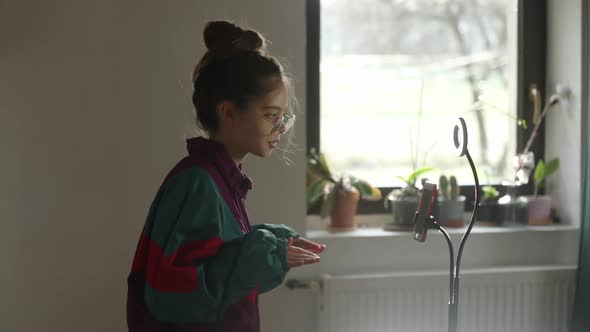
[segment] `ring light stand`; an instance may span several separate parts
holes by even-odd
[[[431,215],[437,193],[437,188],[435,184],[425,182],[418,209],[414,217],[414,239],[420,242],[425,242],[428,229],[436,229],[442,233],[445,238],[449,248],[450,260],[450,286],[448,320],[448,332],[457,332],[458,322],[459,292],[459,278],[461,259],[465,243],[473,227],[477,210],[480,200],[479,194],[480,188],[477,173],[472,159],[467,148],[468,138],[466,123],[463,118],[459,118],[454,128],[453,135],[454,144],[459,157],[466,156],[472,171],[475,182],[475,205],[468,228],[461,241],[455,265],[453,244],[447,231],[436,222],[435,218]]]

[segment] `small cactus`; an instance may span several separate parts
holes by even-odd
[[[458,185],[457,179],[453,175],[447,178],[444,174],[439,177],[439,186],[438,190],[444,200],[456,200],[460,194],[460,188]]]
[[[448,182],[447,178],[445,175],[441,175],[439,178],[439,189],[438,187],[439,193],[441,193],[443,197],[443,198],[447,200],[449,199]]]

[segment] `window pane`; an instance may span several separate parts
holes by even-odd
[[[512,176],[511,157],[515,154],[517,122],[513,91],[515,73],[513,57],[516,28],[512,0],[407,1],[399,0],[321,0],[321,33],[320,84],[321,148],[336,173],[349,173],[368,180],[381,187],[402,185],[396,176],[406,176],[414,169],[422,167],[436,167],[441,173],[457,175],[460,185],[474,184],[466,158],[457,158],[452,145],[452,131],[458,115],[466,118],[469,134],[469,150],[477,166],[481,183],[497,183]],[[434,171],[428,177],[435,181],[439,173]]]

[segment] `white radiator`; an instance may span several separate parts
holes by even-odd
[[[449,271],[431,273],[399,273],[351,276],[322,276],[322,290],[319,301],[318,332],[386,332],[397,331],[406,332],[447,331]],[[557,267],[539,267],[494,269],[462,271],[460,285],[459,332],[566,332],[572,307],[576,272],[576,266],[561,266]]]

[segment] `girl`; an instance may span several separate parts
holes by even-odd
[[[319,262],[319,255],[326,247],[302,238],[288,226],[267,224],[251,225],[245,207],[245,198],[252,185],[250,179],[241,172],[241,162],[249,153],[263,158],[271,155],[282,135],[292,127],[295,117],[287,111],[287,89],[289,82],[277,60],[264,54],[265,41],[256,31],[242,29],[224,20],[207,23],[204,32],[204,40],[208,50],[196,67],[193,76],[194,89],[193,100],[199,126],[207,131],[209,138],[199,137],[186,140],[188,155],[178,162],[163,181],[150,208],[137,248],[128,281],[127,320],[129,331],[259,331],[258,295],[279,286],[290,268]]]

